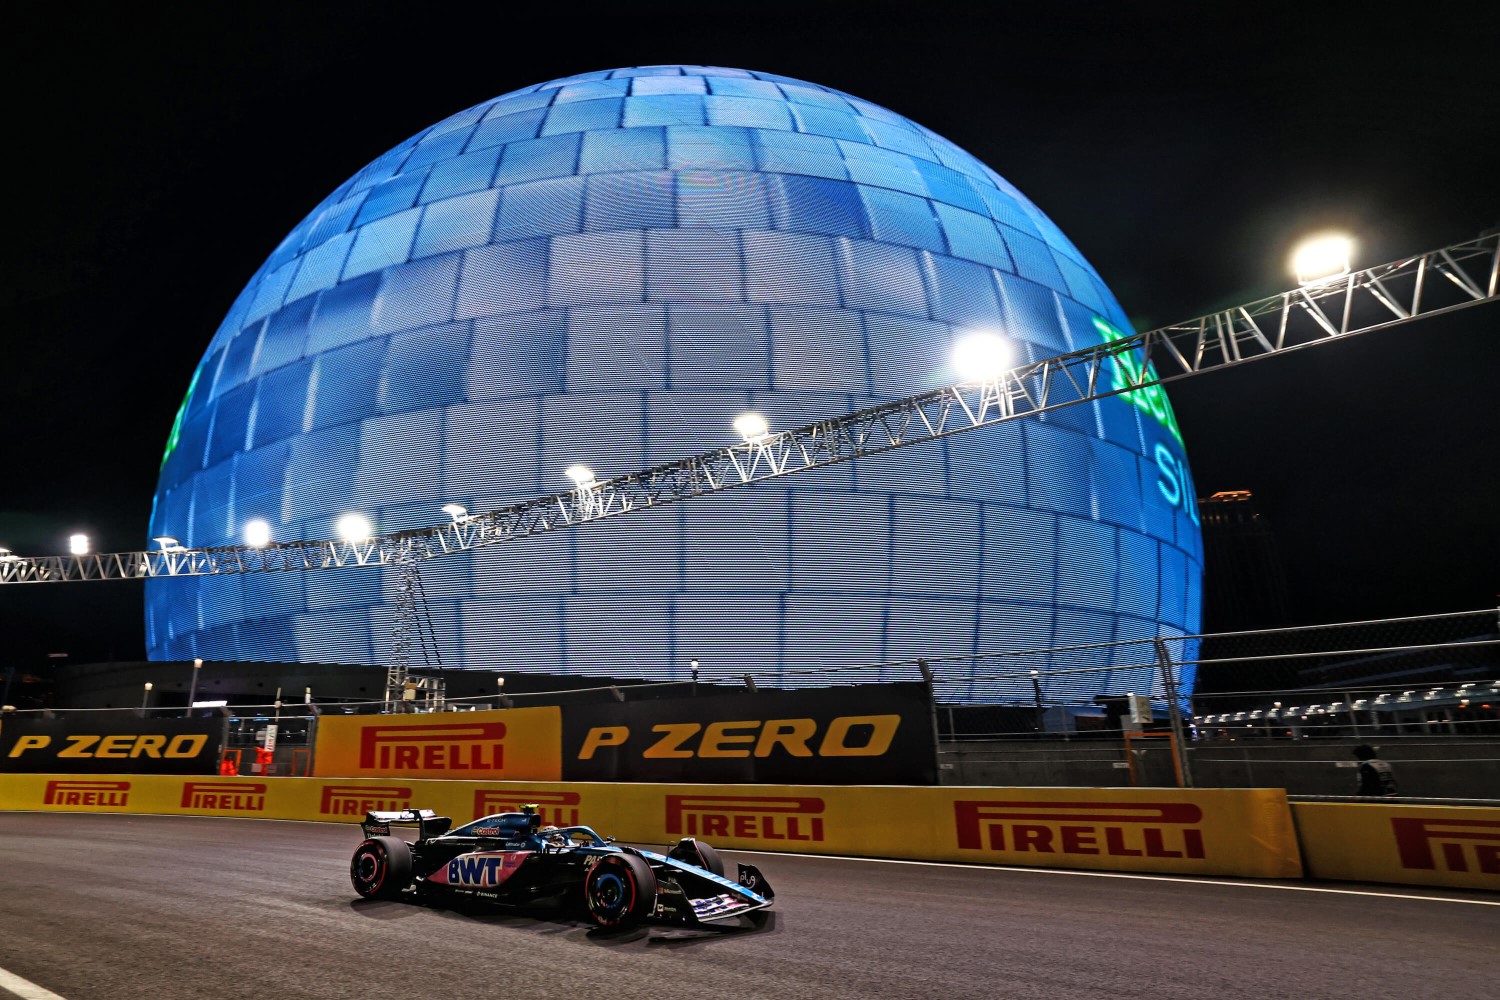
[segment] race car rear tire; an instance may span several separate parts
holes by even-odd
[[[350,874],[354,889],[361,896],[366,898],[387,899],[395,898],[412,882],[412,859],[409,845],[399,838],[382,836],[368,839],[358,846],[351,861]]]
[[[584,894],[591,919],[602,929],[619,929],[635,925],[651,913],[657,894],[657,882],[650,866],[643,858],[628,854],[610,854],[602,857],[588,871],[584,885]]]
[[[718,852],[709,844],[700,840],[695,843],[702,861],[701,867],[721,877],[725,877],[725,866]]]

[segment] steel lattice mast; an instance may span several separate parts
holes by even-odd
[[[1164,383],[1481,304],[1500,298],[1500,233],[1490,235],[1140,334],[1125,335],[1100,324],[1105,344],[1021,365],[993,377],[911,396],[625,475],[483,513],[455,516],[450,523],[374,536],[364,541],[323,540],[195,549],[175,546],[153,551],[67,556],[24,557],[0,551],[0,584],[51,583],[277,572],[416,562],[700,496],[1115,395],[1131,393],[1147,405]]]
[[[600,482],[477,515],[459,514],[447,524],[380,535],[361,541],[313,541],[192,549],[174,545],[155,551],[74,556],[21,557],[0,549],[0,585],[201,576],[389,565],[397,568],[397,620],[385,694],[387,711],[399,711],[422,690],[422,708],[441,708],[444,698],[442,678],[410,679],[414,646],[430,666],[437,655],[419,565],[429,559],[705,495],[1118,394],[1166,415],[1163,383],[1496,300],[1500,277],[1500,233],[1486,236],[1289,291],[1189,321],[1129,336],[1098,319],[1102,345],[1017,366],[993,377],[920,394]]]

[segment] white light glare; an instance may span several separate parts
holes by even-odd
[[[467,519],[468,512],[467,508],[462,505],[454,503],[450,503],[445,505],[441,508],[443,512],[449,515],[456,523]]]
[[[348,543],[354,544],[368,542],[373,533],[373,526],[367,517],[358,513],[349,513],[340,518],[336,525],[336,531],[340,539]]]
[[[586,488],[594,484],[594,471],[582,464],[574,464],[565,469],[565,475],[580,488]]]
[[[1292,257],[1292,269],[1300,285],[1309,285],[1333,280],[1350,274],[1350,260],[1353,244],[1348,236],[1330,233],[1309,238],[1297,246]]]
[[[996,377],[1011,367],[1013,354],[1011,346],[1003,337],[991,332],[983,331],[967,335],[954,345],[952,360],[953,366],[963,381],[980,381]]]
[[[168,536],[159,536],[152,539],[152,541],[158,544],[164,552],[176,549],[180,547],[179,541],[175,538]]]
[[[746,442],[753,442],[767,435],[769,427],[765,418],[762,414],[755,412],[746,412],[735,419],[733,423],[734,428]]]
[[[88,554],[90,547],[89,539],[87,534],[74,534],[69,536],[69,550],[71,554],[79,556]]]
[[[255,519],[245,523],[243,527],[243,535],[246,545],[255,548],[263,547],[269,544],[271,540],[271,525],[265,519]]]

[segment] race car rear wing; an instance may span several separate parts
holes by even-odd
[[[445,834],[452,825],[452,818],[437,815],[431,809],[409,809],[397,811],[368,811],[360,826],[366,838],[390,835],[392,826],[417,828],[419,841]]]

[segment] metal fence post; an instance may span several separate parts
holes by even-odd
[[[931,724],[933,737],[934,785],[942,785],[942,776],[940,740],[933,674],[925,658],[918,658],[918,666],[927,688]]]
[[[1159,664],[1163,674],[1163,682],[1168,702],[1168,716],[1183,786],[1190,788],[1194,786],[1186,746],[1173,664],[1165,639],[1158,637],[1154,641]]]

